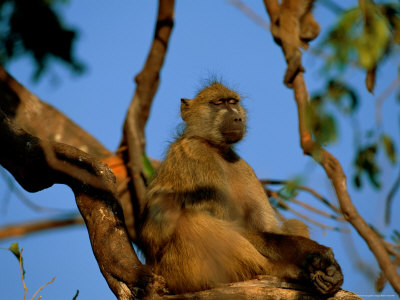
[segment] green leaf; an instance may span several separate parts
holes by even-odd
[[[343,113],[350,114],[354,113],[358,106],[358,97],[356,92],[349,86],[338,79],[332,78],[328,82],[326,89],[326,94]]]
[[[393,165],[394,164],[395,164],[397,160],[395,144],[394,143],[390,136],[386,135],[387,134],[382,134],[381,139],[387,156]]]
[[[15,255],[18,260],[19,260],[21,254],[19,248],[19,246],[17,242],[16,242],[12,244],[11,245],[8,249]]]
[[[382,58],[390,41],[390,31],[388,23],[385,17],[381,15],[376,5],[367,0],[366,8],[363,12],[363,29],[360,34],[355,40],[355,44],[358,51],[359,61],[361,65],[364,69],[368,70],[375,66],[378,61]]]
[[[338,21],[328,33],[324,41],[320,44],[319,48],[328,48],[333,56],[325,63],[324,69],[327,71],[334,68],[342,71],[349,65],[355,62],[367,71],[377,67],[384,57],[396,52],[394,44],[400,42],[400,22],[398,4],[376,4],[372,1],[368,0],[361,5],[345,11],[339,16]]]
[[[357,176],[360,177],[362,173],[365,173],[370,182],[375,188],[379,189],[381,185],[378,179],[379,174],[380,170],[376,162],[376,156],[378,145],[376,144],[372,144],[360,149],[359,148],[354,163],[357,170]],[[358,177],[358,182],[354,182],[356,185],[362,181]]]
[[[303,179],[301,178],[303,177],[298,176],[287,182],[283,188],[278,191],[279,195],[280,195],[284,198],[292,198],[297,196],[298,194],[298,187],[301,183]]]
[[[337,130],[336,121],[333,115],[324,112],[323,107],[320,102],[320,98],[314,98],[308,106],[306,114],[306,122],[308,127],[312,133],[316,141],[321,145],[325,145],[329,143],[335,142],[337,138]]]
[[[144,167],[144,171],[147,179],[148,178],[150,181],[153,176],[155,170],[154,169],[151,162],[147,156],[148,155],[143,154],[142,157],[142,163]]]
[[[23,272],[23,277],[25,274],[25,270],[23,264],[23,256],[22,258],[21,253],[19,248],[19,244],[16,242],[12,244],[11,245],[8,249],[9,250],[13,253],[18,260],[18,261],[22,260],[21,261]]]

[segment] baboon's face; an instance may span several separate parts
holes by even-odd
[[[238,99],[232,98],[225,99],[221,99],[215,100],[210,101],[211,110],[215,113],[215,124],[225,143],[230,145],[239,141],[244,137],[245,131],[245,116],[244,111],[240,104]]]
[[[194,100],[182,99],[181,106],[181,115],[186,124],[185,136],[198,136],[203,138],[216,145],[228,145],[233,144],[239,141],[244,137],[246,129],[246,114],[244,109],[240,103],[240,96],[235,92],[227,88],[223,85],[219,83],[215,83],[200,91]]]

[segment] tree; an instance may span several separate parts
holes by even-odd
[[[1,101],[3,114],[7,115],[7,119],[3,119],[2,139],[14,147],[1,150],[2,163],[17,179],[26,190],[42,189],[52,183],[59,182],[70,185],[77,197],[77,203],[87,223],[89,234],[96,236],[98,218],[92,216],[93,206],[88,207],[84,204],[91,200],[98,204],[98,211],[118,211],[118,207],[109,204],[116,199],[120,199],[131,241],[135,241],[134,223],[132,210],[137,213],[143,194],[145,183],[142,179],[148,177],[151,170],[142,163],[146,158],[144,151],[144,126],[150,109],[150,105],[159,83],[159,70],[162,65],[166,45],[172,46],[174,42],[168,43],[168,38],[173,22],[171,9],[165,15],[160,14],[156,32],[160,33],[154,41],[153,46],[143,71],[136,77],[137,85],[132,105],[128,110],[120,151],[114,156],[106,149],[84,131],[68,121],[66,117],[34,98],[20,96],[29,93],[21,86],[15,83],[4,70],[1,76],[3,84],[2,97],[5,101]],[[120,293],[113,280],[116,274],[126,282],[130,283],[129,287],[138,286],[137,275],[132,266],[136,265],[141,269],[140,263],[130,247],[123,247],[121,251],[125,251],[128,263],[120,268],[102,268],[102,272],[115,293]],[[116,173],[119,189],[124,192],[122,197],[110,181],[107,170],[99,160],[107,161]],[[94,245],[94,252],[99,260],[113,255],[113,250],[103,246],[114,243],[99,242],[103,245],[97,249]],[[109,226],[118,231],[121,225],[120,213],[108,215],[109,224],[103,224],[98,228]],[[123,161],[130,178],[136,178],[129,181],[125,179],[123,165],[120,174],[114,166]],[[29,153],[19,153],[24,147],[17,147],[18,143],[26,144],[28,141],[32,147]],[[308,98],[305,93],[302,98],[297,98],[300,115],[304,117],[304,108],[300,102]],[[70,147],[61,145],[54,142],[60,142],[79,148],[86,146],[87,155]],[[367,237],[374,243],[378,240],[364,224]],[[299,76],[293,89],[298,91],[304,87]],[[327,172],[336,184],[340,183],[343,175],[339,174],[339,180],[334,178],[337,174]],[[285,190],[290,192],[297,190],[298,184],[288,184]],[[315,129],[312,134],[305,129],[304,123],[300,123],[303,127],[301,132],[318,138]],[[337,198],[346,197],[346,192],[337,186]],[[19,135],[19,128],[23,128],[33,136]],[[324,151],[317,151],[317,161],[327,155]],[[259,84],[264,84],[269,80],[251,77]],[[38,143],[37,136],[43,140],[50,137],[51,143]],[[305,154],[316,154],[302,143]],[[32,106],[37,108],[36,111],[41,111],[41,115],[36,115],[30,110]],[[272,21],[276,12],[271,6],[269,10]],[[54,131],[54,124],[65,124],[59,129]],[[43,124],[44,119],[53,126],[46,128]],[[237,11],[237,18],[243,18],[243,22],[248,21]],[[224,41],[218,40],[216,46],[224,46]],[[73,166],[64,167],[65,159]],[[169,7],[173,7],[167,1],[160,1]],[[280,53],[264,55],[277,57]],[[105,199],[104,203],[97,202],[98,198]],[[274,1],[267,1],[266,5],[273,5]],[[285,68],[282,64],[279,70],[283,73]],[[52,155],[52,148],[56,149],[56,156]],[[272,46],[265,51],[273,51],[272,48],[277,46]],[[293,119],[291,125],[295,120],[295,115],[287,119]],[[96,240],[92,237],[92,244],[97,244]],[[17,177],[21,172],[26,174],[21,177]],[[23,161],[20,157],[31,158]],[[267,133],[262,133],[262,137],[267,137]],[[26,177],[31,169],[31,177]],[[348,203],[341,208],[349,208]],[[288,92],[285,97],[292,98]],[[28,168],[28,164],[32,164],[32,169]],[[323,111],[316,111],[321,116]],[[123,267],[130,266],[122,272]],[[198,46],[206,47],[199,42]],[[274,198],[279,199],[282,193]],[[175,52],[172,47],[171,56]],[[280,82],[283,75],[278,77]],[[219,50],[214,48],[210,52]],[[373,73],[369,67],[368,72]],[[10,123],[10,119],[16,122]],[[37,170],[41,172],[39,177]]]

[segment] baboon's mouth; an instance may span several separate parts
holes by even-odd
[[[231,144],[235,143],[239,141],[243,138],[244,134],[244,131],[242,130],[236,129],[238,130],[231,130],[222,132],[222,134],[224,138],[226,143]]]

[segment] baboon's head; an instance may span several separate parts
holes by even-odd
[[[212,143],[218,145],[228,145],[233,144],[239,141],[243,138],[246,131],[246,114],[244,109],[240,103],[240,98],[239,94],[229,89],[222,84],[217,82],[210,85],[200,91],[195,98],[191,100],[187,99],[181,99],[181,114],[182,118],[186,123],[186,128],[184,133],[185,137],[196,136],[203,138]]]

